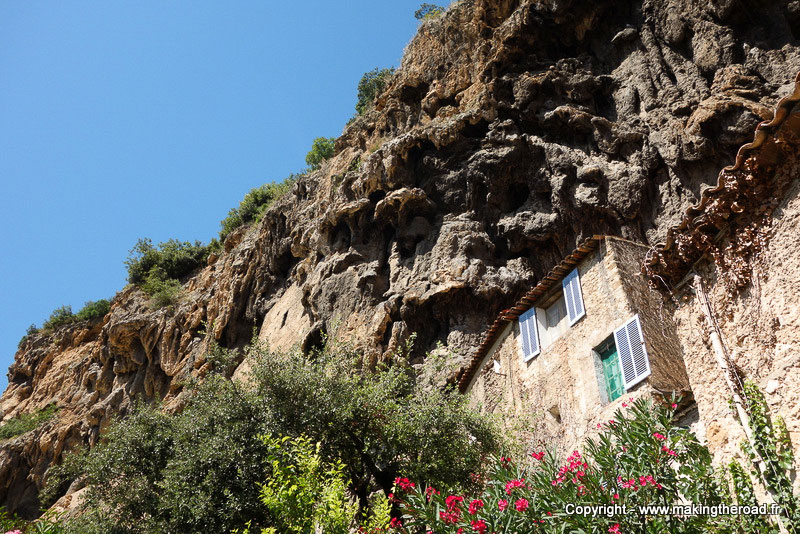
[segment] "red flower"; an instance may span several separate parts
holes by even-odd
[[[484,502],[483,501],[479,499],[475,499],[470,503],[469,508],[469,512],[472,516],[473,515],[477,514],[478,510],[484,506]]]
[[[446,498],[445,500],[447,508],[450,511],[457,510],[464,499],[464,497],[451,495]]]
[[[400,489],[404,491],[409,491],[415,487],[415,484],[407,478],[403,478],[397,477],[395,480],[395,485]]]
[[[480,534],[485,534],[487,527],[487,525],[484,520],[472,520],[471,523],[472,529]]]
[[[460,518],[460,513],[458,509],[453,511],[440,511],[439,515],[441,520],[446,524],[453,524],[457,523]]]
[[[613,534],[619,534],[620,530],[619,524],[617,523],[608,529],[608,533],[609,532]]]
[[[402,523],[401,519],[395,517],[391,519],[390,526],[392,528],[402,528]]]
[[[652,435],[657,439],[662,441],[666,439],[667,438],[663,435],[657,432],[654,432]]]
[[[541,461],[546,453],[543,451],[540,452],[536,453],[531,453],[531,456],[535,459],[539,461]]]
[[[529,502],[527,499],[521,498],[515,502],[515,509],[519,512],[524,512],[529,506]]]
[[[676,409],[677,408],[677,404],[676,403],[672,403],[671,406],[672,409]]]
[[[519,488],[525,487],[524,478],[523,479],[513,480],[506,482],[505,489],[506,493],[510,495],[514,489]]]
[[[498,501],[498,507],[500,511],[505,511],[508,505],[508,501],[504,499],[502,499]]]

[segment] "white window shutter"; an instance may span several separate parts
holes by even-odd
[[[523,358],[526,362],[540,353],[540,347],[537,327],[536,312],[534,307],[519,316],[519,324],[522,341]]]
[[[651,374],[650,365],[645,346],[639,319],[638,314],[613,333],[623,376],[625,388],[629,389],[643,380]]]
[[[580,279],[578,269],[574,268],[562,281],[562,286],[567,309],[567,313],[570,327],[586,314],[580,284]]]

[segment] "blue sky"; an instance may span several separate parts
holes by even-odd
[[[272,2],[267,0],[226,2],[146,0],[134,2],[103,1],[87,2],[8,1],[0,3],[0,235],[4,248],[0,260],[0,388],[6,388],[5,372],[28,325],[41,324],[55,307],[68,304],[77,312],[86,301],[111,297],[126,284],[124,261],[138,237],[207,241],[218,233],[219,222],[250,188],[301,170],[313,137],[338,135],[354,111],[356,85],[362,74],[375,67],[397,66],[419,23],[412,16],[420,1]]]

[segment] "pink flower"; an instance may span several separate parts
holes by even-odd
[[[445,499],[446,505],[448,510],[452,511],[453,510],[457,510],[464,499],[464,497],[451,495]]]
[[[480,534],[485,534],[485,533],[487,529],[487,525],[484,520],[472,520],[471,523],[472,529]]]
[[[544,450],[540,452],[536,453],[531,453],[531,456],[535,459],[541,461],[543,458],[545,454]]]
[[[426,497],[430,497],[435,494],[439,494],[440,492],[435,489],[434,487],[430,486],[428,486],[425,491],[425,493]]]
[[[402,528],[402,523],[401,519],[395,517],[391,519],[390,526],[392,528]]]
[[[614,500],[618,500],[620,498],[618,493],[615,493],[612,498]]]
[[[521,498],[515,502],[515,509],[519,512],[524,512],[529,506],[529,502],[527,499]]]
[[[672,403],[671,406],[672,409],[676,409],[677,408],[677,404],[676,403]]]
[[[414,488],[416,485],[407,478],[403,478],[397,477],[395,480],[395,484],[399,489],[404,491],[408,491]]]
[[[519,488],[525,487],[524,478],[523,479],[513,480],[506,482],[505,489],[506,493],[510,495],[514,489]]]
[[[666,439],[667,438],[663,435],[657,432],[654,432],[652,435],[657,439],[662,441]]]
[[[478,510],[484,506],[484,502],[483,501],[479,499],[475,499],[470,503],[469,508],[469,512],[472,516],[473,515],[477,514]]]
[[[508,501],[504,499],[502,499],[498,501],[498,507],[500,511],[505,511],[508,505]]]
[[[620,530],[619,524],[617,523],[608,529],[608,533],[609,532],[613,534],[619,534]]]
[[[629,405],[625,402],[623,402],[622,405],[623,408],[627,408],[628,406]]]
[[[446,524],[453,524],[457,523],[460,517],[460,512],[457,510],[453,511],[440,511],[439,515],[441,520]]]

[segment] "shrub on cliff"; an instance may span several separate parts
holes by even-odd
[[[58,410],[54,403],[32,413],[20,414],[0,425],[0,440],[9,439],[33,430],[53,418]]]
[[[357,86],[357,102],[355,107],[358,115],[361,115],[373,106],[375,98],[382,92],[394,73],[394,68],[386,68],[382,69],[376,68],[363,75]]]
[[[315,170],[319,169],[322,163],[334,155],[334,150],[335,138],[317,137],[312,143],[312,148],[307,154],[305,160],[310,170]]]
[[[445,9],[444,7],[438,5],[427,3],[421,4],[419,9],[415,11],[414,15],[417,20],[426,20],[430,19],[435,18],[444,13]]]
[[[135,284],[141,284],[147,280],[148,276],[155,275],[161,279],[180,279],[186,276],[205,263],[209,253],[209,248],[198,241],[193,243],[180,241],[173,239],[161,243],[156,247],[149,238],[139,239],[131,250],[125,262],[127,269],[129,282]]]
[[[103,299],[96,301],[87,301],[84,306],[75,316],[77,321],[90,320],[98,319],[104,317],[110,310],[110,303],[107,299]]]
[[[239,206],[230,210],[228,216],[220,222],[221,228],[219,238],[223,243],[225,238],[238,227],[248,223],[260,221],[263,214],[272,204],[286,194],[297,180],[299,175],[292,174],[281,182],[268,183],[255,188],[246,193]]]

